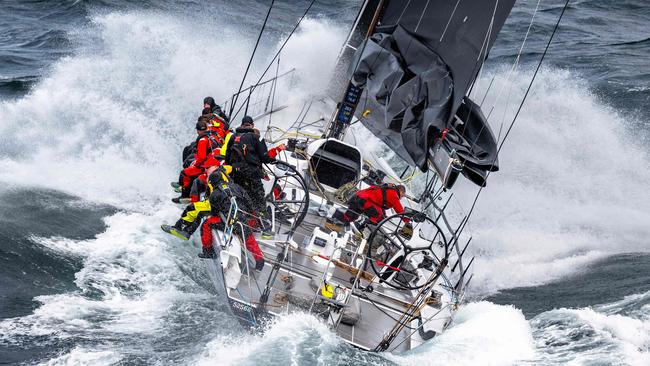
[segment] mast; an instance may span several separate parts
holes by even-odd
[[[361,8],[344,46],[339,55],[338,62],[336,67],[335,76],[330,84],[330,90],[341,90],[344,84],[341,81],[341,76],[349,72],[354,55],[373,32],[380,18],[380,15],[386,0],[366,0]],[[342,139],[347,128],[350,124],[355,113],[362,92],[362,88],[356,87],[348,77],[346,88],[338,103],[334,115],[334,119],[330,122],[325,135],[329,138]]]

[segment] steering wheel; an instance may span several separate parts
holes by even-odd
[[[381,282],[400,290],[416,290],[429,284],[436,276],[430,276],[425,282],[420,279],[419,269],[424,269],[430,272],[434,272],[442,260],[436,256],[435,251],[443,247],[446,255],[448,251],[448,242],[440,227],[430,218],[421,212],[410,211],[388,217],[379,222],[368,238],[367,259],[375,275],[379,277]],[[413,223],[411,236],[408,235],[407,225],[404,220]]]
[[[290,225],[291,230],[295,230],[303,221],[308,211],[310,201],[309,196],[309,192],[305,180],[295,167],[283,161],[277,161],[272,165],[265,165],[265,170],[270,178],[272,183],[272,188],[270,193],[266,197],[266,201],[272,205],[275,212],[275,216],[281,225]]]

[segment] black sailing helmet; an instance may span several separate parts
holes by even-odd
[[[247,115],[243,117],[241,123],[242,126],[247,124],[251,125],[255,125],[254,124],[253,118]]]
[[[217,105],[213,97],[207,96],[209,97],[205,97],[203,101],[204,106],[204,108],[206,104],[207,105],[212,109]]]

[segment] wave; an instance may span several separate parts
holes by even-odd
[[[650,292],[627,297],[618,302],[588,308],[576,309],[557,309],[539,315],[531,321],[537,346],[544,351],[538,361],[544,363],[568,363],[589,364],[595,362],[616,365],[647,365],[650,361],[650,307],[648,303]],[[636,303],[634,314],[623,314],[620,308]]]
[[[402,354],[383,353],[379,354],[360,352],[337,337],[328,328],[325,324],[314,317],[306,314],[296,314],[281,317],[268,326],[263,335],[255,335],[216,337],[206,344],[202,353],[190,362],[197,365],[210,365],[216,362],[225,365],[286,364],[288,363],[341,365],[358,364],[391,365],[423,365],[449,363],[456,365],[497,364],[511,364],[517,361],[529,359],[535,356],[531,329],[520,311],[510,306],[502,306],[484,302],[470,304],[461,308],[451,328],[430,342],[412,351]]]
[[[47,359],[54,363],[95,362],[100,363],[149,361],[190,358],[197,344],[205,344],[205,337],[240,332],[236,320],[226,314],[226,305],[215,297],[200,260],[196,256],[198,244],[181,245],[159,230],[160,223],[176,220],[181,211],[170,203],[169,182],[178,176],[181,146],[193,139],[192,127],[206,94],[223,101],[229,97],[238,83],[254,40],[246,38],[237,29],[212,22],[204,23],[154,12],[135,11],[102,15],[93,18],[91,26],[69,33],[71,37],[84,37],[89,45],[55,63],[49,73],[22,99],[0,102],[0,120],[10,122],[0,125],[0,180],[3,184],[40,191],[44,188],[74,195],[82,201],[114,207],[104,218],[105,228],[91,238],[80,238],[56,231],[27,235],[32,249],[71,259],[81,267],[74,275],[74,290],[35,297],[37,305],[32,314],[0,320],[0,347],[19,350],[33,363]],[[296,102],[326,87],[326,67],[332,68],[344,31],[329,22],[309,19],[283,53],[283,67],[297,69],[290,93],[278,90]],[[153,345],[168,345],[174,352],[159,354],[152,350]],[[253,76],[265,60],[262,55],[253,69]]]
[[[160,356],[206,364],[220,357],[229,362],[255,363],[269,357],[271,350],[278,359],[344,363],[350,358],[359,362],[414,363],[439,358],[462,363],[481,362],[474,354],[499,365],[535,359],[534,331],[518,309],[481,302],[463,307],[452,329],[421,350],[404,355],[375,356],[357,352],[339,341],[311,316],[284,319],[262,336],[244,336],[201,281],[202,265],[196,258],[196,243],[183,247],[159,231],[158,224],[176,219],[180,210],[169,205],[169,181],[177,177],[182,144],[193,139],[191,127],[207,94],[226,101],[239,81],[254,41],[226,21],[210,22],[145,11],[112,12],[92,18],[92,24],[69,35],[88,38],[79,51],[58,61],[25,98],[0,103],[0,120],[10,122],[0,126],[0,181],[20,186],[44,187],[72,194],[88,201],[110,204],[120,211],[105,218],[106,230],[90,240],[42,234],[30,237],[35,245],[80,260],[83,268],[75,275],[76,291],[38,297],[39,307],[30,315],[0,321],[0,342],[28,347],[43,338],[66,353],[48,356],[63,363],[84,359],[157,361]],[[648,250],[642,244],[649,235],[650,209],[644,187],[650,176],[642,169],[648,161],[643,150],[620,136],[626,121],[588,92],[589,88],[579,78],[564,70],[544,69],[501,156],[501,171],[492,176],[472,220],[473,244],[478,256],[472,288],[480,295],[511,287],[538,284],[562,278],[613,252]],[[283,68],[297,67],[298,83],[281,91],[283,98],[299,107],[302,99],[323,89],[346,30],[325,20],[308,19],[282,55]],[[504,80],[505,70],[497,70],[494,88],[512,88],[511,94],[522,96],[532,72],[517,72],[511,81]],[[496,132],[503,116],[511,116],[517,100],[499,104],[490,119]],[[158,356],[152,342],[185,343],[172,354]],[[459,196],[473,197],[474,187],[460,181]],[[289,110],[275,120],[286,122],[297,111]],[[490,74],[479,82],[478,93],[486,89]],[[267,59],[260,57],[254,66],[258,73]],[[103,347],[74,345],[92,340]]]
[[[46,31],[23,43],[15,46],[15,48],[19,48],[24,50],[28,49],[36,51],[57,50],[69,46],[67,36],[65,31],[61,30],[50,30]]]
[[[355,363],[386,365],[427,365],[447,363],[457,365],[511,365],[515,364],[550,365],[561,363],[588,363],[600,360],[610,364],[645,365],[648,359],[648,317],[650,309],[645,307],[645,319],[605,313],[590,308],[553,310],[543,313],[531,320],[526,320],[520,310],[510,306],[498,305],[483,301],[461,307],[452,325],[446,332],[414,350],[400,354],[371,354],[355,352],[334,336],[325,325],[307,314],[281,318],[261,336],[228,337],[218,337],[207,343],[203,351],[192,363],[199,365],[212,364],[217,360],[223,365],[268,363],[271,359],[279,364],[299,360],[305,363],[322,363],[336,365]]]
[[[6,79],[0,79],[0,96],[14,97],[17,94],[26,94],[31,88],[34,85],[38,82],[39,77],[35,75],[31,75],[29,76],[8,78]]]
[[[571,363],[581,364],[599,362],[617,365],[646,365],[650,357],[650,309],[648,305],[649,293],[634,295],[612,303],[587,308],[550,310],[527,321],[520,310],[510,305],[498,305],[484,301],[470,303],[460,308],[451,326],[442,334],[416,349],[400,354],[385,353],[371,354],[356,351],[336,337],[328,330],[326,325],[309,315],[301,314],[281,317],[269,326],[264,335],[224,336],[216,337],[206,344],[198,356],[189,360],[191,364],[202,365],[218,363],[226,365],[284,364],[292,363],[344,365],[352,364],[401,365],[435,365],[444,363],[458,365],[551,365]],[[638,315],[622,315],[620,308],[635,302]]]
[[[472,289],[479,294],[492,293],[503,288],[536,285],[556,280],[579,271],[600,258],[618,253],[648,251],[645,238],[650,237],[650,230],[645,223],[650,222],[650,201],[644,187],[650,176],[648,154],[640,141],[634,141],[631,121],[608,107],[589,91],[587,83],[568,71],[554,68],[542,68],[512,132],[500,154],[500,171],[490,177],[487,189],[482,194],[471,222],[474,238],[473,245],[478,255]],[[493,77],[492,89],[483,105],[494,132],[502,137],[513,117],[532,75],[531,71],[516,72],[510,80],[506,79],[506,69],[486,75],[480,80],[475,99],[480,100]],[[462,182],[459,190],[467,203],[472,198],[476,190]]]
[[[113,365],[121,361],[122,359],[117,352],[109,349],[105,350],[99,350],[96,348],[91,349],[80,347],[75,347],[74,349],[67,353],[47,361],[38,364],[42,366],[75,365],[82,365],[91,364],[100,366],[101,365]]]
[[[507,365],[518,364],[535,357],[534,343],[530,326],[524,317],[521,311],[511,306],[496,305],[488,302],[478,302],[468,304],[459,310],[451,327],[442,334],[431,341],[403,355],[390,355],[390,359],[401,365],[426,365],[437,364],[470,365]]]
[[[641,40],[629,41],[609,44],[609,46],[619,46],[638,45],[645,45],[649,43],[650,43],[650,36],[649,38],[639,39]]]

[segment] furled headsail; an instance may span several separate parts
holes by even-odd
[[[371,131],[407,162],[424,170],[435,160],[435,154],[440,151],[460,162],[460,171],[475,184],[484,185],[487,171],[498,169],[496,140],[479,106],[466,96],[474,81],[497,35],[516,0],[393,0],[371,1],[365,3],[341,60],[349,65],[350,81],[334,122],[349,122],[352,112]],[[365,37],[359,37],[367,24]],[[356,49],[354,56],[350,58],[351,49]],[[357,44],[352,43],[360,38]]]

